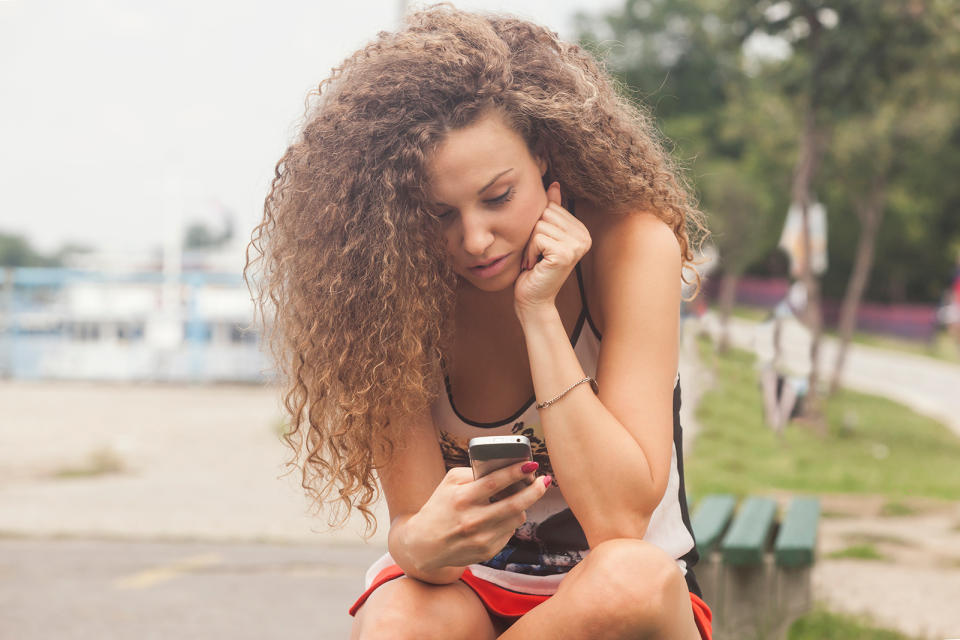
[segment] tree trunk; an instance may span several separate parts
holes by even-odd
[[[721,280],[719,294],[719,302],[721,329],[717,350],[721,353],[726,352],[729,347],[729,318],[735,302],[736,294],[736,288],[741,274],[725,271]]]
[[[876,240],[882,220],[885,203],[885,177],[877,176],[866,199],[857,204],[856,212],[861,225],[854,265],[843,299],[838,328],[840,341],[830,386],[830,395],[834,394],[839,388],[850,342],[855,329],[857,312],[865,289],[869,279],[875,253]]]

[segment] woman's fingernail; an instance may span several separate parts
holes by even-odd
[[[552,482],[552,476],[548,475],[542,477],[545,486],[549,488]]]
[[[530,473],[534,471],[539,467],[538,463],[534,461],[530,461],[522,465],[521,470],[524,473]]]

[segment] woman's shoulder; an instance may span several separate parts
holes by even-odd
[[[602,331],[604,310],[618,288],[622,291],[624,281],[643,279],[646,275],[659,278],[665,273],[676,272],[678,284],[682,262],[680,244],[672,228],[654,213],[638,209],[630,212],[610,212],[594,204],[577,201],[576,214],[591,234],[592,246],[582,263],[587,302],[598,328]]]
[[[672,228],[655,213],[639,209],[626,212],[612,212],[592,203],[577,201],[576,214],[591,233],[592,247],[582,262],[582,268],[586,300],[593,320],[601,334],[605,333],[607,316],[612,310],[611,306],[621,304],[632,295],[649,295],[662,284],[675,279],[679,291],[682,260],[680,244]]]
[[[576,203],[576,216],[584,223],[591,235],[593,251],[597,253],[617,255],[626,250],[628,254],[641,249],[658,252],[679,253],[679,242],[672,228],[660,217],[655,213],[638,208],[624,212],[612,212],[599,205],[584,201]]]

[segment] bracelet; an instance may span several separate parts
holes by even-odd
[[[592,389],[596,395],[599,391],[598,385],[594,377],[588,376],[578,381],[563,391],[555,397],[551,399],[536,405],[536,409],[543,409],[558,401],[566,395],[570,391],[581,384],[589,381]]]

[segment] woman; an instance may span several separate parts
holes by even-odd
[[[324,80],[300,137],[282,157],[248,254],[247,269],[258,268],[258,298],[286,384],[285,404],[292,420],[288,441],[303,457],[303,485],[321,503],[335,490],[341,518],[356,507],[372,522],[371,506],[381,488],[390,512],[389,552],[368,571],[367,588],[354,606],[353,638],[486,638],[503,637],[702,638],[710,635],[710,616],[691,569],[697,558],[685,502],[679,428],[678,339],[681,270],[693,259],[688,228],[702,231],[700,217],[647,116],[616,95],[610,79],[587,53],[534,24],[508,17],[479,15],[440,6],[411,16],[404,31],[381,34]],[[534,444],[534,464],[516,464],[474,481],[465,450],[469,437],[511,433],[526,434]],[[520,493],[492,503],[489,498],[520,478],[529,481]]]

